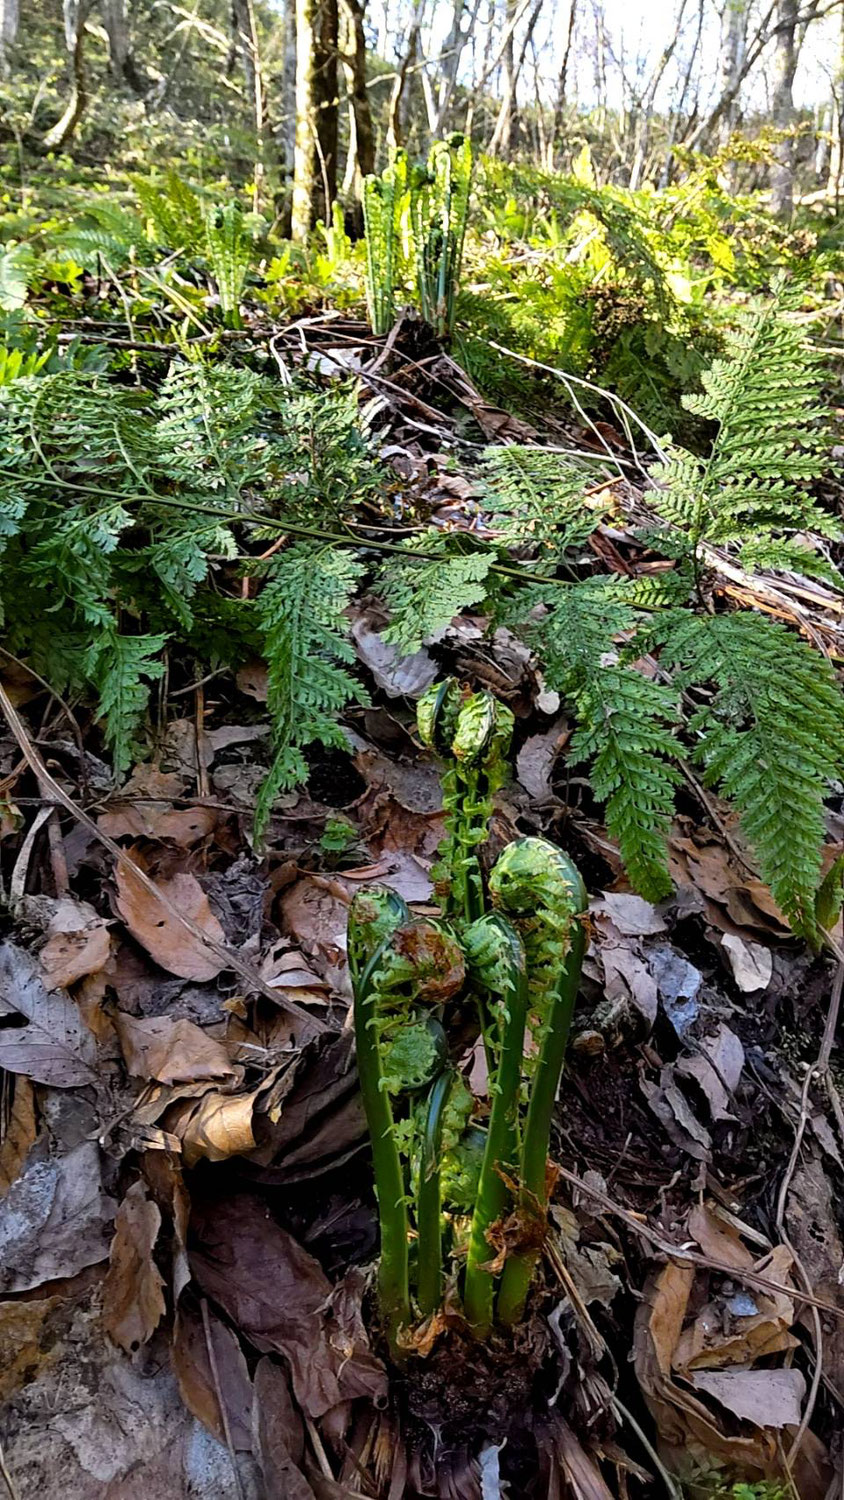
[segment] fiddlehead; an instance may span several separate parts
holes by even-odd
[[[492,1326],[494,1306],[494,1278],[488,1264],[492,1252],[488,1237],[489,1228],[505,1211],[509,1195],[503,1174],[506,1170],[512,1176],[517,1167],[517,1134],[520,1082],[528,998],[527,970],[523,945],[512,925],[499,914],[492,912],[471,925],[464,934],[467,969],[476,986],[485,993],[487,1013],[494,1019],[495,1040],[488,1049],[495,1055],[497,1065],[490,1081],[492,1105],[483,1162],[474,1206],[465,1277],[464,1304],[468,1321],[479,1336],[484,1337]]]
[[[546,1171],[551,1122],[580,976],[585,945],[585,930],[582,918],[586,905],[585,887],[575,866],[561,850],[541,838],[522,838],[504,849],[490,876],[490,891],[494,905],[514,923],[524,943],[529,979],[528,997],[529,1023],[536,1047],[522,1144],[520,1180],[525,1215],[544,1213],[547,1200]],[[533,1246],[511,1257],[505,1266],[497,1310],[502,1323],[512,1324],[521,1316],[539,1251]]]
[[[365,892],[355,897],[350,910],[348,947],[354,994],[354,1021],[361,1092],[371,1139],[381,1235],[379,1302],[393,1353],[399,1355],[399,1330],[410,1322],[408,1189],[401,1154],[401,1130],[394,1114],[393,1099],[428,1086],[445,1067],[447,1047],[437,1011],[464,983],[464,964],[460,948],[449,934],[432,922],[400,922],[406,907],[390,892]]]
[[[453,679],[435,686],[421,698],[417,711],[418,729],[423,742],[443,756],[445,768],[442,780],[446,833],[432,874],[445,917],[456,922],[472,922],[482,915],[484,906],[483,884],[477,851],[487,837],[494,795],[507,777],[507,757],[513,726],[513,714],[489,693],[472,694],[461,701],[460,691]]]

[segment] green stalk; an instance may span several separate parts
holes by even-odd
[[[553,1113],[578,990],[585,945],[585,932],[582,924],[577,922],[572,933],[571,944],[556,994],[547,1036],[541,1052],[531,1092],[524,1133],[521,1167],[521,1183],[530,1204],[538,1203],[544,1212],[547,1208],[547,1162]],[[532,1249],[508,1258],[504,1271],[498,1302],[498,1318],[506,1326],[511,1326],[520,1320],[539,1255],[539,1249]]]
[[[377,1029],[375,972],[389,943],[388,937],[369,962],[354,988],[354,1018],[357,1061],[361,1093],[371,1140],[376,1195],[378,1203],[380,1230],[380,1258],[378,1274],[379,1301],[393,1355],[398,1356],[398,1335],[401,1327],[410,1324],[409,1262],[408,1257],[409,1229],[404,1175],[396,1141],[395,1124],[389,1095],[384,1086]]]
[[[528,996],[527,972],[523,945],[510,923],[497,914],[490,914],[474,924],[465,936],[466,958],[476,983],[487,993],[488,1002],[497,995],[500,1017],[500,1046],[497,1069],[491,1079],[493,1100],[486,1145],[470,1233],[464,1290],[464,1305],[468,1321],[478,1337],[486,1337],[492,1328],[494,1305],[494,1275],[487,1267],[493,1251],[487,1235],[491,1225],[505,1213],[510,1195],[501,1170],[514,1168],[516,1155],[519,1096]]]
[[[552,1118],[579,982],[585,946],[585,929],[581,918],[586,904],[585,888],[576,867],[560,849],[542,838],[520,838],[503,851],[489,879],[493,903],[515,923],[524,944],[528,967],[530,1012],[537,1025],[538,1055],[532,1079],[520,1161],[520,1183],[526,1230],[534,1218],[543,1222],[547,1205],[546,1170]],[[500,1321],[508,1326],[520,1320],[540,1251],[541,1235],[526,1234],[527,1247],[508,1258],[503,1274],[497,1309]]]
[[[455,1077],[454,1071],[447,1069],[435,1081],[429,1096],[419,1174],[417,1197],[418,1260],[417,1299],[422,1316],[429,1316],[439,1308],[442,1297],[443,1274],[442,1257],[442,1213],[440,1179],[440,1163],[444,1115]]]

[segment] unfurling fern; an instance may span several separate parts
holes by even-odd
[[[307,780],[308,769],[302,748],[313,743],[345,749],[347,742],[337,717],[350,701],[367,702],[367,695],[347,670],[355,662],[355,653],[345,636],[343,613],[364,568],[349,552],[327,548],[315,552],[312,546],[303,543],[290,549],[274,566],[257,604],[268,670],[268,706],[272,718],[275,753],[270,773],[261,791],[255,815],[256,835],[259,839],[266,826],[276,795]]]
[[[662,661],[676,669],[678,687],[715,686],[716,695],[693,715],[689,728],[701,736],[696,754],[709,784],[718,786],[739,810],[743,827],[758,856],[760,871],[794,929],[813,941],[816,937],[815,900],[820,874],[824,829],[823,802],[829,780],[841,775],[844,764],[844,700],[830,665],[791,631],[754,613],[741,612],[720,616],[673,615],[661,624],[665,640]]]
[[[373,333],[384,336],[395,321],[395,296],[399,280],[401,261],[401,223],[408,178],[407,158],[403,151],[397,151],[392,162],[380,176],[367,176],[363,186],[363,204],[366,251],[366,293],[368,316]]]
[[[737,330],[728,337],[726,357],[716,360],[703,376],[704,394],[683,397],[683,404],[696,415],[719,426],[709,456],[704,460],[680,449],[671,454],[659,477],[663,487],[654,495],[654,506],[669,523],[685,532],[691,551],[702,543],[743,545],[742,560],[750,566],[793,569],[802,561],[802,571],[829,573],[828,565],[812,566],[810,557],[797,555],[792,538],[808,530],[824,537],[840,537],[841,525],[807,493],[807,485],[824,473],[827,436],[821,421],[825,414],[821,397],[822,373],[819,358],[808,347],[801,331],[787,316],[792,298],[782,283],[773,301],[748,313]]]
[[[620,659],[618,637],[634,628],[637,618],[612,580],[594,579],[563,587],[539,586],[527,595],[527,607],[545,604],[548,612],[527,627],[526,634],[541,656],[548,685],[566,696],[574,708],[578,726],[569,755],[569,764],[591,761],[591,781],[597,797],[606,803],[607,830],[617,843],[635,888],[650,899],[659,899],[671,890],[664,845],[673,810],[674,788],[679,778],[673,762],[679,750],[671,728],[677,717],[677,694]]]
[[[207,252],[216,284],[225,324],[230,328],[241,327],[240,302],[253,254],[252,238],[246,225],[242,209],[236,200],[210,209],[205,220],[205,233]]]
[[[473,158],[470,137],[457,134],[444,141],[435,142],[430,153],[427,168],[414,167],[410,175],[410,216],[420,305],[423,316],[439,337],[447,337],[453,329],[456,296],[459,282],[471,190]]]

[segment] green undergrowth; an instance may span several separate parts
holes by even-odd
[[[476,428],[465,466],[480,497],[481,529],[425,528],[389,543],[371,522],[393,517],[397,478],[378,458],[384,428],[370,428],[355,385],[275,358],[264,321],[332,304],[365,317],[366,246],[352,242],[339,212],[305,252],[294,251],[242,202],[197,189],[175,175],[137,177],[118,198],[89,194],[81,210],[15,220],[0,253],[0,579],[5,645],[61,692],[91,704],[118,777],[148,749],[174,664],[200,676],[261,653],[267,661],[274,758],[256,812],[259,839],[279,796],[307,778],[309,745],[344,746],[343,709],[367,700],[368,684],[347,634],[346,607],[365,591],[380,598],[388,614],[387,643],[404,655],[437,638],[463,608],[527,640],[576,722],[567,760],[585,767],[636,889],[655,899],[670,889],[665,844],[684,763],[735,804],[763,875],[795,929],[817,942],[816,901],[828,784],[841,774],[844,715],[832,665],[795,629],[747,609],[729,609],[711,587],[721,559],[751,575],[789,573],[838,589],[839,522],[821,496],[832,432],[824,394],[830,371],[810,337],[824,317],[817,279],[785,234],[769,228],[784,267],[802,258],[801,290],[783,274],[765,284],[749,242],[762,230],[727,214],[711,172],[690,176],[687,199],[595,187],[586,162],[571,179],[481,162],[466,239],[452,351],[488,399],[511,411],[550,410],[602,439],[597,455],[521,444],[483,449]],[[651,472],[634,521],[651,567],[639,580],[602,571],[589,538],[618,515],[618,455],[627,449]]]

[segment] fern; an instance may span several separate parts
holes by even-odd
[[[678,669],[676,683],[685,688],[714,685],[716,695],[693,716],[690,727],[702,736],[696,753],[710,785],[718,785],[738,808],[744,829],[757,855],[761,873],[794,929],[813,941],[816,936],[814,905],[820,875],[824,825],[823,801],[829,779],[840,775],[844,760],[844,701],[830,665],[787,628],[746,611],[722,616],[671,615],[661,628],[665,638],[663,662]]]
[[[99,716],[104,722],[105,741],[111,752],[115,774],[120,776],[128,770],[142,750],[135,740],[135,733],[146,712],[152,682],[163,677],[164,665],[157,658],[167,642],[167,635],[126,636],[110,629],[94,641],[88,652],[87,674],[99,693]]]
[[[543,563],[556,565],[571,551],[581,548],[600,523],[609,508],[605,492],[590,501],[587,488],[600,472],[597,466],[551,450],[515,445],[489,448],[484,453],[483,473],[486,483],[485,508],[493,528],[502,541],[511,546],[536,548]]]
[[[391,612],[391,622],[383,637],[403,655],[409,655],[418,650],[423,643],[435,639],[451,622],[454,616],[482,600],[486,592],[485,584],[494,559],[493,553],[485,551],[448,555],[446,540],[437,534],[424,537],[417,545],[429,552],[441,551],[443,556],[433,558],[393,557],[381,574],[382,594]]]
[[[384,336],[395,321],[395,297],[401,265],[401,222],[407,190],[408,172],[407,158],[403,151],[397,151],[393,161],[380,176],[367,176],[363,186],[363,205],[366,253],[366,292],[368,316],[373,333]]]
[[[570,748],[569,765],[591,761],[591,780],[596,796],[606,803],[607,830],[617,842],[634,887],[650,899],[660,899],[671,890],[664,844],[673,809],[674,789],[679,777],[673,764],[678,748],[670,727],[677,718],[677,694],[623,662],[618,639],[634,628],[637,619],[614,580],[591,579],[568,586],[540,586],[528,592],[528,604],[547,606],[546,617],[527,625],[526,636],[541,654],[546,682],[572,702],[578,726]]]
[[[823,474],[825,441],[822,430],[821,371],[818,357],[807,347],[801,331],[785,316],[791,300],[783,282],[771,303],[751,311],[727,341],[725,358],[715,360],[703,377],[704,393],[682,398],[687,410],[718,426],[710,455],[704,460],[677,449],[659,475],[664,488],[655,495],[654,505],[662,516],[685,532],[692,551],[705,541],[718,546],[737,542],[772,543],[808,529],[828,538],[841,536],[840,525],[807,494],[806,485]]]
[[[193,189],[172,171],[168,171],[161,186],[155,179],[132,176],[131,180],[136,194],[157,241],[171,250],[183,249],[189,253],[197,253],[203,249],[205,241],[205,228],[201,203]]]
[[[205,221],[205,233],[207,252],[216,284],[226,327],[241,328],[240,303],[247,275],[253,256],[252,239],[246,225],[242,209],[236,200],[209,211]]]
[[[347,669],[355,662],[355,651],[338,627],[364,567],[350,554],[329,547],[316,552],[306,544],[293,547],[274,566],[258,602],[258,613],[268,667],[268,706],[273,725],[274,759],[256,805],[255,830],[259,840],[266,827],[276,795],[307,780],[308,767],[302,750],[312,743],[345,749],[347,741],[335,717],[352,700],[365,703],[368,697]]]
[[[423,316],[441,339],[450,335],[454,322],[455,304],[462,261],[471,190],[473,158],[470,137],[456,134],[447,140],[434,142],[426,168],[416,167],[410,173],[410,217],[420,305]]]

